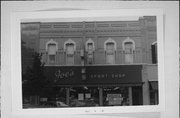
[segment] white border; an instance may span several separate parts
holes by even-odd
[[[112,113],[125,113],[152,112],[164,112],[165,108],[165,96],[164,73],[164,55],[163,28],[163,13],[162,9],[121,9],[119,10],[91,10],[69,11],[54,11],[32,12],[22,12],[12,13],[11,18],[11,57],[12,55],[11,62],[12,66],[11,70],[12,98],[12,114],[15,115],[37,115],[41,114],[46,115],[54,115],[85,114],[89,114]],[[94,21],[109,20],[113,18],[111,17],[115,17],[113,19],[124,16],[144,16],[147,15],[157,16],[157,31],[158,53],[158,57],[159,63],[158,68],[159,90],[159,105],[150,106],[127,106],[121,107],[123,106],[113,107],[96,107],[74,108],[54,108],[32,109],[22,109],[22,95],[21,72],[21,48],[20,25],[21,21],[27,21],[25,20],[32,21],[42,19],[51,19],[58,18],[61,22],[65,20],[65,18],[67,22],[72,21]]]

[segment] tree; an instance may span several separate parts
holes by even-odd
[[[43,91],[43,87],[47,86],[48,85],[48,81],[45,77],[44,74],[43,70],[44,72],[44,63],[41,62],[42,54],[40,54],[36,52],[35,52],[33,56],[33,60],[32,65],[27,67],[25,74],[23,76],[22,82],[23,90],[23,94],[28,94],[34,96],[39,96]]]

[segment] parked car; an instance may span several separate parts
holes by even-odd
[[[48,108],[51,107],[49,108],[54,107],[67,107],[69,106],[64,103],[60,101],[48,101],[42,104],[42,106],[46,108],[46,107]]]

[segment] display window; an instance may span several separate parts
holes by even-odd
[[[128,91],[128,87],[120,87],[116,86],[118,87],[104,87],[103,90],[103,105],[106,106],[120,106],[129,105],[129,100]]]
[[[70,97],[69,95],[70,105],[72,107],[88,107],[95,106],[99,106],[99,92],[98,87],[89,87],[85,86],[83,87],[74,87],[70,88]]]

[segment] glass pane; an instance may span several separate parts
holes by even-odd
[[[48,54],[51,55],[55,55],[56,53],[56,45],[54,44],[49,44],[48,47]]]
[[[114,64],[115,62],[115,58],[114,54],[106,54],[106,63],[109,64]]]
[[[128,94],[129,95],[128,91],[128,87],[107,87],[103,89],[103,105],[106,106],[122,106],[129,105],[129,98]]]
[[[128,63],[133,63],[133,54],[125,54],[125,62]]]
[[[54,64],[55,62],[55,55],[49,55],[49,62],[50,64]]]
[[[66,62],[66,64],[71,65],[75,64],[74,63],[74,56],[72,55],[67,55]]]
[[[74,54],[74,44],[68,44],[66,45],[67,53],[68,54]]]
[[[133,46],[132,42],[126,42],[125,45],[125,53],[132,53],[133,51]]]
[[[88,107],[95,106],[99,106],[99,92],[98,87],[89,87],[85,86],[83,87],[72,87],[70,90],[70,106],[73,107]]]

